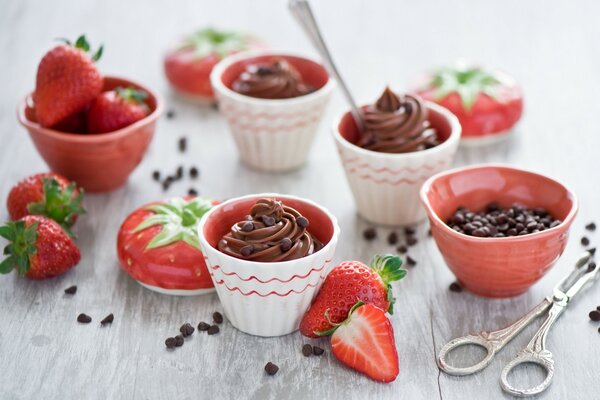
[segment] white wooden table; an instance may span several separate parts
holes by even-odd
[[[310,45],[288,13],[284,0],[224,1],[44,1],[2,0],[0,10],[0,198],[4,200],[12,184],[24,176],[47,169],[15,118],[16,102],[33,88],[37,62],[56,37],[75,37],[84,31],[94,44],[105,43],[105,54],[99,65],[104,73],[128,76],[159,90],[177,117],[161,120],[151,149],[126,186],[109,194],[86,196],[87,215],[76,226],[83,257],[79,266],[62,277],[35,283],[11,275],[0,277],[0,399],[204,399],[306,399],[457,399],[506,398],[497,383],[501,369],[527,342],[537,327],[533,325],[506,347],[489,368],[476,376],[456,378],[439,373],[434,360],[441,345],[451,338],[473,331],[500,327],[515,319],[547,295],[581,249],[579,241],[585,223],[599,217],[600,195],[596,173],[598,167],[600,94],[600,3],[592,1],[529,0],[434,2],[331,0],[313,4],[334,55],[358,99],[371,102],[388,83],[400,91],[423,69],[452,62],[460,57],[508,70],[523,84],[527,107],[517,137],[490,149],[461,149],[455,165],[482,162],[504,162],[546,173],[567,183],[579,196],[582,205],[565,255],[549,274],[524,295],[512,299],[490,300],[447,290],[453,279],[432,240],[426,238],[427,225],[418,227],[420,241],[409,253],[419,262],[395,288],[398,302],[393,320],[402,371],[393,385],[378,384],[341,366],[331,354],[305,359],[299,350],[306,341],[298,333],[275,339],[255,338],[239,332],[226,322],[218,336],[195,335],[174,352],[165,350],[164,339],[175,334],[182,323],[207,320],[220,306],[216,295],[187,298],[168,297],[145,290],[119,269],[115,252],[115,237],[122,219],[135,207],[165,195],[151,177],[153,169],[173,170],[180,165],[201,167],[202,177],[195,187],[203,194],[223,199],[252,192],[274,191],[308,197],[329,208],[338,218],[343,231],[335,260],[354,259],[368,260],[373,253],[391,251],[385,240],[389,229],[378,229],[379,240],[366,244],[361,237],[367,224],[357,217],[329,131],[332,118],[346,107],[340,92],[335,94],[306,167],[286,175],[264,175],[241,166],[224,121],[215,110],[183,103],[169,92],[160,64],[165,47],[178,35],[208,24],[253,31],[277,48],[311,52]],[[548,345],[555,355],[556,373],[553,385],[540,399],[593,399],[600,393],[600,335],[586,314],[600,303],[600,284],[575,301],[550,334]],[[515,383],[532,383],[541,376],[534,367],[515,377]],[[266,376],[262,368],[268,360],[281,366],[275,377]],[[168,194],[185,194],[191,185],[179,181]],[[116,317],[112,326],[100,328],[99,320],[112,311]],[[81,325],[75,321],[81,311],[93,316],[93,324]],[[188,153],[178,154],[177,139],[188,136]],[[75,283],[80,289],[73,298],[65,296],[62,290]],[[4,207],[0,207],[1,220],[8,218]],[[600,233],[589,235],[595,244]]]

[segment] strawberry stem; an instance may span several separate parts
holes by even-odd
[[[148,94],[141,90],[136,89],[132,87],[117,87],[115,90],[118,96],[124,100],[132,102],[138,104],[142,104],[148,98]]]
[[[81,34],[76,40],[74,44],[69,40],[65,38],[58,38],[54,40],[62,42],[67,45],[81,50],[85,53],[88,53],[90,51],[91,47],[84,34]],[[95,62],[99,60],[103,53],[103,45],[101,45],[96,52],[92,55],[91,60]]]
[[[4,249],[4,253],[7,257],[0,263],[0,273],[6,274],[17,268],[19,275],[24,275],[28,272],[30,267],[29,256],[33,255],[37,252],[36,243],[38,238],[37,227],[39,222],[35,222],[29,226],[25,226],[25,221],[20,220],[15,222],[8,222],[3,226],[0,227],[0,236],[6,239],[10,242]]]
[[[326,310],[324,315],[330,325],[334,326],[328,330],[320,331],[314,331],[315,334],[319,336],[328,336],[332,334],[342,325],[347,324],[351,320],[351,316],[354,311],[361,306],[365,304],[365,303],[359,300],[352,307],[349,311],[346,319],[340,323],[335,323],[331,321],[328,313],[329,309]]]
[[[393,291],[391,286],[391,282],[397,281],[405,277],[408,271],[401,269],[402,264],[402,260],[397,256],[389,254],[384,255],[375,255],[372,260],[370,266],[380,277],[387,291],[388,301],[390,305],[387,311],[391,314],[393,314],[393,306],[395,299],[393,296]]]

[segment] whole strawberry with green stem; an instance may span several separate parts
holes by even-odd
[[[315,338],[321,336],[315,332],[327,331],[333,327],[332,323],[339,323],[345,320],[351,308],[359,300],[365,303],[370,304],[392,314],[394,301],[391,283],[401,279],[406,275],[406,270],[401,269],[402,261],[398,256],[389,255],[376,255],[369,266],[357,261],[345,261],[333,268],[326,278],[319,292],[301,321],[300,330],[303,335]]]
[[[36,86],[33,96],[37,120],[43,127],[52,127],[79,112],[101,92],[103,84],[103,79],[95,64],[102,54],[103,49],[102,45],[94,55],[89,56],[90,46],[83,34],[73,44],[67,40],[62,44],[47,52],[39,63],[36,79]]]
[[[80,251],[72,239],[57,222],[43,216],[29,215],[17,221],[7,223],[0,227],[0,236],[11,242],[4,249],[5,258],[0,264],[0,273],[6,274],[16,269],[20,275],[33,279],[44,279],[60,275],[78,264],[80,260]]]
[[[11,220],[18,220],[27,215],[42,215],[52,219],[68,230],[76,221],[79,215],[85,213],[82,203],[84,194],[82,189],[77,188],[75,183],[56,173],[40,173],[25,178],[14,186],[9,193],[7,200],[7,206]]]
[[[150,110],[145,101],[148,96],[146,92],[130,87],[117,87],[116,89],[101,93],[91,104],[87,118],[87,127],[89,133],[105,133],[115,131],[130,125],[142,119],[148,115]]]

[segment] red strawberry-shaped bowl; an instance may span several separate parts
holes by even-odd
[[[103,92],[120,87],[131,87],[142,90],[148,94],[146,102],[151,111],[146,117],[124,128],[112,132],[96,135],[68,133],[42,127],[37,121],[31,99],[31,94],[25,97],[18,106],[17,115],[19,121],[28,131],[33,142],[41,156],[52,170],[76,182],[88,192],[107,192],[122,186],[132,172],[142,160],[154,134],[156,122],[163,110],[163,102],[155,92],[137,83],[121,78],[105,76],[104,81]]]

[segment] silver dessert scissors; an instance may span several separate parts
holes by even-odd
[[[570,274],[561,280],[554,289],[553,296],[547,297],[540,303],[526,314],[511,325],[499,330],[487,332],[486,331],[457,338],[452,340],[442,347],[437,360],[439,369],[448,374],[460,376],[472,374],[482,370],[489,365],[495,355],[499,351],[529,324],[538,317],[547,312],[547,317],[526,347],[518,353],[516,357],[505,366],[501,373],[500,384],[504,391],[518,397],[526,397],[538,394],[548,388],[551,383],[554,373],[554,362],[552,354],[546,347],[546,339],[550,329],[569,304],[572,298],[589,282],[594,282],[598,275],[599,268],[592,264],[586,266],[592,257],[591,252],[585,252],[578,260]],[[512,369],[523,363],[536,363],[543,367],[547,373],[544,381],[537,386],[526,389],[517,389],[509,383],[507,377]],[[466,345],[474,345],[482,347],[488,351],[485,358],[475,365],[464,367],[455,367],[448,364],[446,360],[448,353],[457,348]]]

